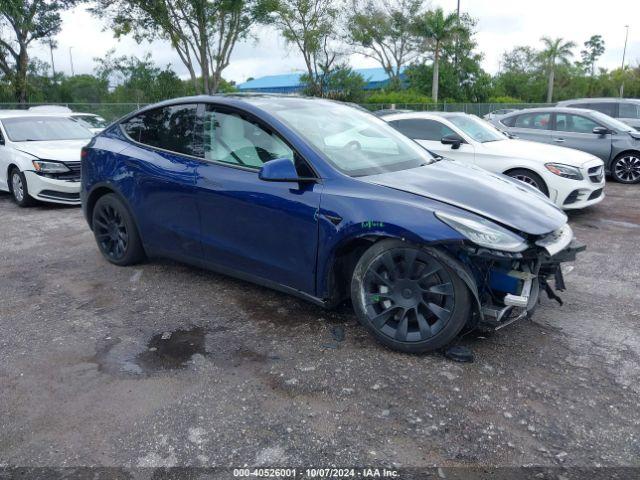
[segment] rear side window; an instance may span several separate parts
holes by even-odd
[[[431,141],[440,141],[443,136],[455,134],[453,130],[447,126],[437,121],[425,119],[407,119],[403,120],[396,120],[389,123],[406,136],[413,139]]]
[[[618,116],[618,104],[614,103],[586,103],[588,104],[583,104],[575,105],[579,108],[591,109],[605,114],[612,117],[617,118]]]
[[[640,104],[626,103],[621,103],[620,106],[619,118],[636,119],[640,119]]]
[[[545,130],[549,129],[550,123],[551,113],[530,113],[517,116],[513,125],[515,128],[519,128]]]
[[[185,105],[176,105],[159,108],[139,114],[123,123],[122,127],[128,136],[139,143],[182,154],[195,155],[199,152],[195,130],[197,106],[195,103]]]

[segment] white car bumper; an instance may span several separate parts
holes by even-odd
[[[599,203],[604,199],[605,195],[604,191],[605,183],[604,169],[602,161],[598,160],[594,160],[593,162],[589,162],[580,168],[583,176],[583,180],[564,179],[564,181],[559,182],[557,176],[553,179],[553,183],[549,182],[550,187],[549,190],[551,200],[559,207],[565,210],[570,210],[581,209]]]
[[[78,205],[81,203],[80,198],[80,181],[62,180],[44,177],[33,171],[23,171],[26,179],[28,192],[31,196],[41,201],[71,205]]]

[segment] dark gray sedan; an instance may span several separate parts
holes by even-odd
[[[597,111],[573,108],[550,107],[520,110],[492,121],[498,128],[523,139],[552,144],[577,149],[593,154],[604,161],[606,172],[619,182],[630,184],[640,182],[640,133],[628,125]]]

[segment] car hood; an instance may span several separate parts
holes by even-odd
[[[598,158],[590,154],[582,151],[564,147],[529,141],[514,139],[506,139],[498,141],[481,143],[482,147],[485,153],[513,158],[529,159],[543,163],[554,162],[579,167]]]
[[[363,181],[392,188],[452,205],[480,215],[521,232],[532,235],[543,235],[556,230],[567,222],[567,216],[546,198],[528,186],[502,175],[488,172],[478,167],[445,159],[429,165],[412,169],[361,177]]]
[[[15,149],[29,154],[41,159],[67,162],[68,161],[80,161],[80,154],[81,148],[89,143],[91,139],[83,139],[81,140],[38,141],[24,142],[17,142],[12,145]]]

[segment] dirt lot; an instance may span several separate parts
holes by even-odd
[[[475,351],[475,364],[456,364],[440,355],[412,356],[391,352],[377,345],[356,322],[348,307],[333,313],[285,295],[205,271],[165,261],[152,261],[134,268],[117,268],[102,259],[79,209],[45,206],[19,210],[4,193],[0,200],[0,466],[101,466],[384,465],[407,466],[451,465],[640,466],[640,292],[640,187],[609,184],[604,203],[570,217],[577,236],[589,246],[566,277],[569,290],[563,294],[564,307],[544,298],[533,320],[522,321],[485,338],[467,337],[461,342]]]

